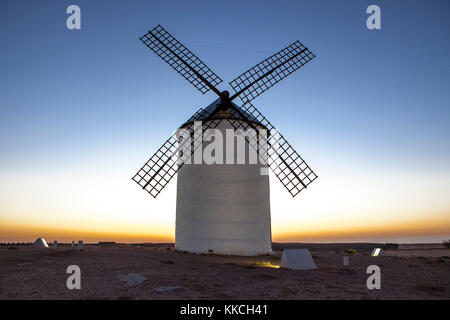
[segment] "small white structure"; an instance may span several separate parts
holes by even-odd
[[[57,242],[55,239],[53,242],[53,249],[57,249]]]
[[[35,247],[42,248],[48,248],[48,245],[45,239],[43,238],[38,238],[38,240],[37,238],[33,244]]]
[[[375,248],[372,253],[371,256],[387,256],[386,252],[381,248]]]
[[[313,260],[313,259],[308,249],[285,249],[283,252],[280,267],[289,269],[298,270],[313,270],[317,269],[317,267]]]
[[[343,259],[343,265],[345,266],[349,266],[349,256],[344,256]]]
[[[79,251],[83,250],[84,247],[83,242],[84,241],[80,240],[78,242],[77,250]]]
[[[272,253],[271,242],[271,229],[269,175],[261,175],[262,164],[249,164],[249,149],[253,150],[244,137],[240,136],[245,147],[245,164],[237,164],[237,151],[228,156],[234,157],[234,164],[184,164],[178,172],[177,187],[175,246],[176,250],[198,253],[213,253],[217,254],[251,256]],[[220,122],[217,128],[223,133],[223,155],[224,163],[227,156],[226,151],[226,130],[235,128],[226,120]],[[224,117],[239,121],[239,116],[233,111],[224,112]],[[211,111],[215,109],[220,100],[218,99],[205,109]],[[211,143],[203,141],[203,150]],[[254,125],[263,128],[255,119]],[[238,146],[235,138],[234,145],[236,150]]]

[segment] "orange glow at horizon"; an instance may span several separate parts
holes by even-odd
[[[430,220],[421,220],[374,226],[369,225],[337,228],[330,227],[324,228],[309,226],[304,229],[280,226],[272,227],[273,242],[371,242],[366,239],[375,240],[392,237],[405,237],[413,235],[423,236],[446,235],[450,229],[450,219],[432,219]],[[48,227],[41,225],[2,223],[0,227],[0,242],[33,242],[37,237],[42,237],[49,241],[56,240],[63,242],[70,242],[82,239],[86,242],[111,241],[127,243],[167,243],[174,242],[174,230],[170,228],[145,232],[140,228],[132,228],[118,231],[114,228],[102,231],[93,229],[87,230],[56,227]]]
[[[414,236],[419,237],[436,236],[432,238],[438,239],[440,235],[442,239],[434,241],[445,240],[449,234],[450,226],[450,213],[443,217],[433,218],[429,220],[424,219],[412,221],[399,221],[395,223],[388,223],[380,225],[361,225],[338,228],[331,227],[318,229],[307,229],[303,231],[289,231],[276,233],[273,238],[274,242],[296,242],[300,241],[309,242],[336,242],[340,241],[351,242],[366,242],[360,240],[369,239],[390,239],[406,238]],[[387,241],[379,241],[382,242],[389,242]]]
[[[128,175],[133,168],[107,167],[102,163],[104,171],[97,171],[98,166],[91,162],[87,164],[79,163],[73,167],[49,168],[29,171],[11,170],[0,171],[0,242],[30,242],[39,237],[66,242],[81,240],[88,242],[108,241],[125,242],[174,242],[176,181],[172,181],[156,200],[135,186]],[[450,238],[450,174],[438,172],[392,173],[353,167],[351,171],[341,168],[328,168],[323,165],[319,170],[324,176],[296,198],[292,198],[275,178],[271,176],[271,213],[272,237],[274,242],[361,242],[376,241],[380,242],[411,241],[440,241]]]
[[[33,242],[36,238],[40,237],[44,238],[48,241],[56,240],[60,242],[68,242],[82,240],[86,243],[104,241],[111,241],[129,243],[153,242],[157,243],[164,242],[173,242],[173,236],[162,233],[148,233],[146,234],[109,231],[93,231],[72,229],[68,229],[40,226],[6,225],[0,225],[0,242]]]

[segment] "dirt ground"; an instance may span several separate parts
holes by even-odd
[[[198,255],[173,251],[173,247],[125,245],[86,245],[82,252],[68,246],[61,246],[56,249],[38,249],[31,246],[0,247],[0,299],[274,299],[450,299],[450,249],[388,250],[388,257],[371,257],[368,252],[347,253],[343,250],[310,249],[318,269],[313,271],[297,271],[270,267],[266,265],[279,266],[280,258],[276,256],[252,257],[240,257],[209,255]],[[381,290],[367,290],[366,281],[369,276],[366,272],[367,266],[376,264],[381,268]],[[81,290],[69,290],[65,284],[70,275],[65,272],[69,265],[78,265],[81,270]],[[128,274],[138,274],[147,278],[141,283],[130,286],[119,278]],[[350,256],[350,267],[343,267],[343,255]]]

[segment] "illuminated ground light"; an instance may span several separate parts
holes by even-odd
[[[274,268],[277,269],[281,267],[279,265],[275,265],[273,264],[269,261],[263,261],[261,262],[256,262],[255,265],[258,266],[272,268]]]

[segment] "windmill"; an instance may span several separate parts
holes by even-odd
[[[230,129],[241,133],[251,129],[261,133],[261,128],[271,132],[276,129],[258,110],[251,102],[255,98],[286,77],[316,57],[303,44],[297,41],[254,66],[229,83],[235,93],[231,95],[228,91],[220,91],[215,87],[223,81],[195,55],[178,41],[159,25],[139,39],[203,94],[211,90],[219,97],[206,108],[201,108],[181,126],[189,139],[177,132],[172,135],[141,168],[132,179],[155,198],[177,173],[177,192],[175,246],[177,250],[198,253],[210,253],[242,255],[266,254],[271,252],[271,235],[269,177],[267,173],[267,163],[274,174],[293,197],[308,186],[317,176],[281,134],[269,135],[266,142],[268,149],[264,156],[259,143],[260,137],[245,136],[245,146],[248,154],[253,147],[267,162],[252,164],[192,164],[186,160],[207,145],[205,134],[214,128],[223,132]],[[239,97],[242,102],[241,106],[236,105],[233,101]]]

